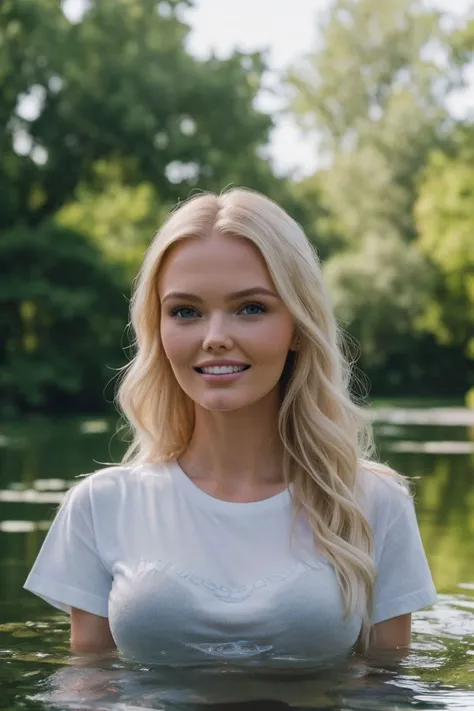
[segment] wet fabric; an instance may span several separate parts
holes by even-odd
[[[346,620],[338,581],[333,567],[315,547],[307,521],[301,515],[295,522],[290,489],[262,501],[239,503],[223,501],[208,495],[189,479],[175,460],[166,464],[132,467],[111,467],[87,476],[68,492],[24,586],[65,612],[75,607],[109,619],[110,629],[120,651],[128,658],[144,662],[172,664],[196,664],[220,661],[279,664],[317,662],[349,653],[358,638],[362,618],[360,612]],[[359,476],[361,501],[373,532],[377,579],[374,598],[373,624],[435,603],[436,595],[419,532],[413,502],[397,482],[362,469]]]

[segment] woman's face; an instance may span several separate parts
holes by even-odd
[[[166,255],[159,276],[159,293],[161,304],[161,337],[164,349],[178,382],[187,395],[198,405],[208,410],[227,412],[247,407],[268,396],[273,397],[278,393],[278,384],[289,351],[294,340],[294,321],[289,311],[275,289],[263,258],[257,248],[247,239],[214,235],[204,240],[187,239],[177,243]]]

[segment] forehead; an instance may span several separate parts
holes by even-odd
[[[218,235],[213,235],[204,239],[192,238],[181,240],[171,247],[165,256],[159,272],[158,283],[160,295],[171,289],[191,291],[191,287],[202,290],[213,285],[220,286],[231,292],[255,286],[274,287],[264,259],[257,247],[246,238]]]

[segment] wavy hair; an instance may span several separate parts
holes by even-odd
[[[157,282],[161,262],[168,249],[179,240],[204,238],[213,232],[250,240],[261,252],[277,291],[293,316],[300,339],[300,348],[296,357],[290,353],[283,375],[278,427],[284,450],[283,473],[287,485],[291,484],[295,512],[306,512],[318,548],[334,566],[341,590],[346,616],[361,612],[363,621],[359,644],[362,651],[367,650],[370,642],[372,598],[376,572],[372,556],[373,543],[370,526],[361,506],[357,491],[358,473],[363,467],[379,473],[404,479],[387,467],[375,461],[372,428],[363,410],[350,397],[352,366],[344,354],[344,338],[336,321],[317,255],[300,226],[275,202],[251,190],[235,188],[218,195],[204,193],[191,198],[172,212],[152,241],[134,285],[131,303],[131,326],[135,336],[135,355],[124,371],[117,395],[118,405],[131,428],[132,441],[122,461],[130,465],[170,461],[186,451],[194,429],[194,405],[175,380],[160,339],[160,305]]]

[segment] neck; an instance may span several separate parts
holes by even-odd
[[[180,464],[191,478],[211,480],[223,488],[239,488],[282,483],[283,479],[281,464],[283,448],[277,429],[278,405],[276,395],[272,394],[248,408],[230,412],[214,412],[196,406],[195,427],[190,444],[180,459]]]

